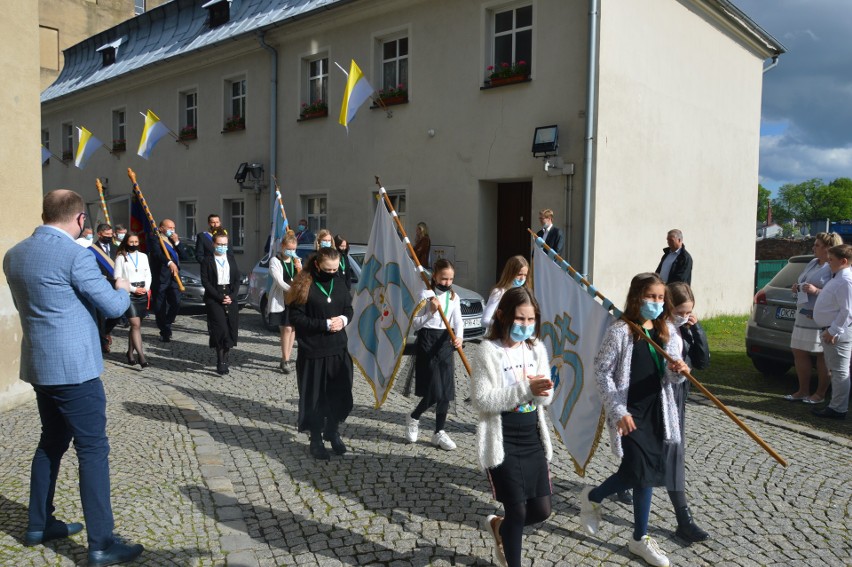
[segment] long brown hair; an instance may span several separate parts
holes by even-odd
[[[529,304],[533,306],[535,314],[535,330],[533,336],[525,341],[532,346],[540,333],[541,315],[539,306],[532,292],[525,286],[509,288],[502,297],[495,312],[489,331],[486,338],[490,340],[501,340],[506,341],[509,337],[511,329],[514,323],[516,308],[522,305]]]
[[[511,257],[507,260],[499,280],[496,284],[494,289],[498,289],[507,290],[514,287],[513,281],[520,272],[522,268],[527,268],[529,274],[529,264],[525,258],[519,254]],[[528,287],[529,277],[527,277],[522,287]]]
[[[326,260],[332,260],[339,259],[340,253],[333,247],[331,248],[322,248],[312,255],[308,261],[307,269],[304,269],[296,275],[287,294],[285,302],[288,304],[303,304],[307,303],[309,292],[314,280],[313,275],[318,265],[322,263]]]
[[[643,319],[640,313],[644,294],[649,287],[656,284],[662,285],[665,292],[665,296],[663,304],[663,313],[652,322],[654,328],[657,332],[659,340],[663,345],[667,343],[669,339],[667,320],[671,317],[672,309],[670,294],[663,280],[655,273],[646,272],[638,274],[632,279],[625,304],[624,315],[630,320],[640,324]],[[640,340],[636,336],[634,340]]]
[[[141,239],[138,232],[127,232],[124,239],[121,242],[116,250],[116,255],[122,255],[126,257],[129,252],[128,245],[129,247],[128,241],[131,236],[136,236],[139,240],[141,245]]]

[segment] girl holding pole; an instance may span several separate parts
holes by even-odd
[[[549,378],[549,358],[542,342],[538,340],[541,318],[538,304],[528,287],[521,286],[506,291],[499,303],[489,332],[481,347],[478,367],[473,373],[471,401],[478,414],[477,439],[480,464],[487,473],[496,499],[503,504],[506,516],[489,515],[486,519],[486,527],[494,538],[496,555],[502,566],[521,567],[523,527],[547,520],[551,512],[551,488],[548,464],[552,456],[552,449],[544,407],[550,404],[553,384]]]
[[[622,460],[618,471],[598,486],[584,488],[580,495],[580,522],[589,535],[597,534],[601,517],[602,500],[615,492],[633,489],[634,528],[628,543],[628,550],[653,566],[668,567],[669,561],[656,542],[647,533],[653,487],[666,485],[666,444],[681,443],[678,410],[671,385],[686,379],[679,373],[689,371],[681,356],[682,340],[670,320],[672,308],[665,284],[657,274],[641,273],[634,277],[629,287],[623,318],[635,323],[647,337],[663,347],[674,362],[670,363],[649,344],[639,338],[625,320],[615,321],[607,331],[594,364],[597,384],[605,411],[613,453]]]
[[[517,255],[509,258],[504,266],[500,279],[490,293],[489,297],[483,312],[482,321],[482,325],[488,330],[496,309],[504,293],[509,289],[516,287],[526,286],[529,269],[529,264],[525,258],[521,255]]]
[[[116,252],[115,267],[115,277],[124,279],[130,282],[130,307],[125,314],[130,325],[127,354],[127,363],[132,366],[138,363],[142,369],[149,366],[143,352],[141,328],[141,319],[146,316],[149,300],[149,293],[152,281],[152,275],[147,255],[138,251],[139,243],[139,237],[137,233],[131,233],[122,239]]]
[[[338,281],[339,253],[334,247],[322,247],[312,256],[308,266],[297,275],[287,295],[287,303],[290,310],[290,321],[299,337],[296,366],[299,396],[298,431],[310,431],[310,454],[317,460],[328,460],[330,456],[323,441],[329,441],[334,454],[343,455],[347,449],[339,434],[339,424],[347,418],[353,407],[352,389],[353,379],[353,365],[348,351],[345,327],[353,316],[350,292]]]
[[[237,345],[239,317],[239,307],[236,300],[240,284],[240,274],[235,259],[228,252],[228,235],[224,229],[215,229],[212,234],[213,238],[214,254],[204,256],[201,266],[200,272],[204,293],[203,299],[207,313],[207,320],[210,348],[216,349],[217,363],[217,373],[221,375],[229,374],[229,351]]]
[[[454,266],[448,259],[440,259],[434,265],[432,279],[432,290],[425,290],[420,299],[428,302],[414,318],[413,329],[418,331],[416,345],[415,370],[415,394],[422,398],[407,420],[406,438],[409,443],[415,443],[419,435],[419,418],[431,406],[436,406],[435,432],[432,438],[432,444],[445,450],[454,450],[456,445],[445,431],[445,425],[450,402],[454,400],[455,393],[454,370],[454,350],[462,345],[463,327],[459,297],[453,290]],[[455,340],[451,343],[449,334],[438,311],[440,307],[453,329]]]
[[[290,374],[293,368],[290,359],[295,337],[295,331],[289,319],[289,311],[286,306],[285,299],[297,274],[302,268],[301,260],[296,253],[297,245],[297,240],[294,234],[288,233],[282,241],[280,251],[269,260],[269,273],[272,280],[268,303],[268,320],[271,325],[279,326],[282,357],[279,365],[284,374]]]

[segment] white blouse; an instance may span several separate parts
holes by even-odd
[[[115,261],[114,274],[116,278],[121,278],[127,280],[132,284],[135,283],[144,282],[144,285],[136,287],[143,287],[146,291],[150,290],[152,280],[152,276],[147,255],[136,250],[135,252],[128,252],[126,256],[122,254],[117,255]]]
[[[440,303],[442,309],[456,337],[463,338],[463,322],[461,314],[461,310],[460,301],[458,293],[453,293],[454,297],[450,297],[451,290],[445,293],[440,293],[436,294],[429,290],[424,290],[421,294],[420,300],[428,300],[432,297],[437,297]],[[423,328],[442,330],[446,328],[438,311],[432,312],[430,307],[427,302],[423,307],[417,316],[413,319],[413,327],[415,331]]]
[[[227,255],[218,256],[220,255],[214,255],[214,260],[216,264],[217,272],[217,284],[221,286],[230,284],[230,267]]]

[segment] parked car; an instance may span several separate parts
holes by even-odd
[[[460,297],[461,308],[465,331],[463,340],[468,340],[482,336],[485,331],[481,322],[485,302],[482,296],[475,292],[459,286],[453,286]],[[277,331],[277,328],[269,327],[266,310],[268,300],[267,295],[271,286],[269,281],[268,270],[268,261],[262,260],[255,265],[249,278],[248,305],[260,312],[265,327],[272,331]],[[349,262],[355,274],[356,286],[367,249],[367,245],[357,244],[350,244]],[[297,253],[304,261],[314,250],[313,245],[304,245],[297,246]],[[413,337],[409,337],[410,343]]]
[[[755,295],[753,308],[746,328],[746,351],[756,369],[766,375],[784,375],[793,365],[793,356],[789,346],[796,313],[796,298],[791,289],[808,263],[813,259],[814,255],[799,255],[789,259],[787,265],[783,268]]]
[[[190,238],[180,238],[181,242],[184,244],[188,258],[181,261],[180,266],[181,277],[185,290],[182,295],[181,304],[182,307],[199,307],[204,305],[203,300],[204,290],[201,282],[200,271],[200,264],[195,254],[195,241]],[[249,276],[244,274],[241,278],[240,286],[237,299],[238,304],[243,308],[247,303],[249,290],[248,286],[249,282]]]

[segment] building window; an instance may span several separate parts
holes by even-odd
[[[520,7],[499,11],[494,11],[492,22],[493,38],[491,58],[491,63],[496,71],[508,65],[514,66],[523,61],[530,69],[532,58],[532,5],[525,5]]]
[[[143,14],[146,10],[146,0],[134,0],[134,15],[138,15]]]
[[[322,103],[327,103],[328,97],[327,89],[328,79],[328,58],[320,58],[308,62],[308,94],[307,101],[308,105],[316,105]]]
[[[72,122],[62,123],[61,132],[62,130],[62,160],[68,160],[73,159],[74,137],[74,130]]]
[[[392,205],[396,211],[401,224],[405,227],[405,223],[407,208],[407,202],[405,190],[400,190],[398,191],[388,191],[387,194]],[[374,191],[374,195],[376,207],[380,201],[384,204],[384,200],[379,198],[379,193]]]
[[[208,24],[211,29],[227,23],[230,18],[230,0],[211,0],[202,5],[202,8],[208,9]]]
[[[227,216],[226,222],[224,223],[230,238],[230,246],[236,250],[242,250],[244,246],[245,228],[245,203],[243,199],[230,199],[225,201],[225,209]]]
[[[400,38],[382,41],[382,91],[386,93],[397,91],[403,88],[407,94],[408,81],[408,66],[409,60],[408,37],[400,37]]]
[[[112,111],[112,133],[113,137],[112,146],[113,151],[126,151],[126,113],[125,109],[120,109]]]
[[[198,95],[196,90],[180,92],[180,111],[181,115],[180,126],[180,137],[187,139],[197,137],[197,126]]]
[[[185,201],[179,203],[180,216],[182,232],[181,233],[186,237],[193,238],[197,235],[196,222],[196,201]]]
[[[50,148],[50,134],[49,129],[42,129],[41,132],[41,140],[42,144],[45,148],[49,150]]]
[[[245,78],[238,78],[226,81],[227,98],[226,96],[227,104],[225,126],[225,131],[240,130],[245,129],[246,101],[246,96],[247,90]]]
[[[306,213],[305,217],[308,222],[308,228],[315,233],[321,229],[326,228],[327,224],[327,197],[324,195],[316,195],[312,196],[308,196],[304,198],[304,209]]]

